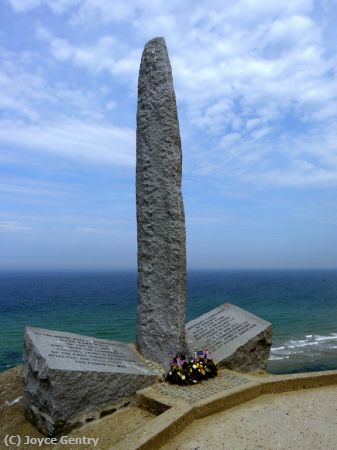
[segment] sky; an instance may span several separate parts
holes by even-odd
[[[137,265],[135,186],[137,81],[141,55],[146,42],[156,36],[165,36],[173,72],[183,150],[183,192],[186,220],[187,269],[302,269],[337,268],[337,120],[337,0],[291,0],[210,0],[206,2],[186,0],[26,0],[0,0],[0,270],[113,269],[135,269]]]

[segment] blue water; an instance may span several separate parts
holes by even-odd
[[[187,319],[190,320],[225,302],[233,303],[273,323],[273,342],[268,369],[274,373],[337,369],[337,271],[190,271],[187,278],[188,293]],[[24,325],[68,331],[101,338],[130,342],[135,340],[136,326],[137,277],[135,272],[102,272],[28,273],[0,273],[0,372],[21,363]]]

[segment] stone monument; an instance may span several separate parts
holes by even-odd
[[[140,389],[150,385],[158,379],[158,375],[145,365],[141,358],[130,345],[120,342],[98,339],[71,333],[36,328],[26,327],[25,337],[24,370],[23,380],[24,384],[24,404],[26,415],[44,434],[53,436],[83,424],[88,421],[114,411],[119,406],[127,401],[130,396]]]
[[[190,353],[206,347],[210,352],[215,363],[226,368],[247,372],[260,369],[265,370],[267,366],[268,359],[272,341],[272,324],[232,304],[226,303],[191,321],[186,326],[187,342]]]
[[[171,356],[185,348],[185,318],[186,272],[185,220],[181,188],[182,166],[182,152],[176,103],[171,67],[164,38],[160,37],[149,41],[144,48],[140,67],[138,87],[137,134],[137,157],[136,180],[137,206],[138,268],[137,347],[144,357],[166,366]]]
[[[99,339],[63,332],[27,327],[25,335],[24,364],[24,404],[27,417],[46,435],[56,435],[113,411],[138,390],[155,382],[161,373],[154,361],[167,368],[171,357],[180,351],[209,349],[216,362],[229,368],[248,371],[266,367],[271,341],[271,324],[245,311],[227,303],[188,323],[185,329],[186,266],[185,221],[181,190],[182,156],[177,110],[170,63],[164,39],[156,38],[146,43],[141,62],[138,87],[136,188],[137,195],[138,273],[137,346],[141,356],[131,344]]]

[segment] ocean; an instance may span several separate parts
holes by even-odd
[[[190,271],[187,275],[187,321],[194,318],[225,302],[230,302],[257,315],[273,324],[273,342],[268,367],[271,373],[291,373],[320,370],[337,369],[337,270],[303,271],[257,271]],[[22,272],[0,272],[0,372],[22,363],[23,338],[25,325],[67,331],[101,338],[131,342],[135,340],[136,328],[137,272]]]

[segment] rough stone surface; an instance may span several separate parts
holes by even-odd
[[[157,380],[157,375],[143,364],[140,358],[127,344],[111,341],[92,338],[70,333],[27,327],[25,337],[24,370],[23,376],[24,392],[24,405],[27,418],[43,433],[49,435],[56,435],[81,425],[88,421],[110,412],[128,401],[129,397],[141,388],[149,386]]]
[[[138,284],[137,345],[139,350],[145,357],[166,365],[172,355],[185,348],[185,308],[186,286],[186,255],[184,210],[181,189],[182,163],[182,153],[176,104],[171,68],[164,38],[155,38],[147,43],[143,52],[138,80],[137,143],[137,160],[136,179],[137,201],[138,263]]]
[[[190,322],[186,326],[187,341],[190,352],[197,350],[201,350],[207,347],[216,363],[229,369],[247,372],[260,369],[266,370],[270,349],[272,342],[272,325],[268,322],[236,306],[227,303],[218,307]]]

